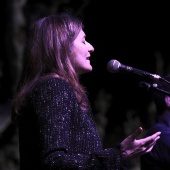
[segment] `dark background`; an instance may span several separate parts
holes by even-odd
[[[17,128],[11,123],[10,118],[11,111],[10,106],[11,99],[15,93],[17,80],[22,70],[22,62],[24,45],[27,37],[27,32],[31,23],[35,20],[39,18],[50,14],[54,14],[58,11],[68,10],[71,11],[83,19],[85,26],[85,32],[87,36],[87,40],[94,46],[95,50],[91,58],[91,63],[93,66],[93,72],[85,74],[81,77],[81,82],[86,86],[94,114],[103,142],[104,147],[112,147],[115,142],[122,139],[129,134],[136,128],[141,125],[144,129],[143,137],[147,130],[154,121],[156,115],[155,108],[148,90],[139,87],[140,77],[121,73],[110,73],[107,69],[107,63],[114,58],[123,64],[155,74],[164,76],[170,73],[170,51],[169,53],[170,37],[169,14],[168,3],[162,2],[113,2],[109,0],[102,1],[92,0],[29,0],[2,0],[0,8],[0,19],[1,23],[0,30],[1,37],[0,42],[0,150],[2,150],[0,157],[0,169],[5,170],[13,170],[18,169],[19,160],[18,151]],[[139,168],[140,161],[136,161],[138,164],[132,163],[132,168]]]

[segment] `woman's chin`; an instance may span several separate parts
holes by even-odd
[[[82,74],[91,72],[93,69],[94,68],[91,67],[84,69],[79,72],[79,74]]]

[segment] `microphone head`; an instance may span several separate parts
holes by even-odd
[[[107,67],[108,71],[114,73],[119,71],[119,69],[120,65],[121,65],[119,61],[115,60],[110,60],[107,65]]]

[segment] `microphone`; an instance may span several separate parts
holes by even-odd
[[[108,71],[112,73],[121,72],[128,73],[132,74],[139,75],[145,78],[158,79],[162,79],[159,75],[153,74],[150,73],[145,71],[141,70],[128,66],[122,64],[118,61],[113,59],[114,60],[110,60],[107,65],[107,67]]]

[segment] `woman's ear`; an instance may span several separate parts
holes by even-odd
[[[170,96],[165,96],[165,102],[168,107],[170,107]]]

